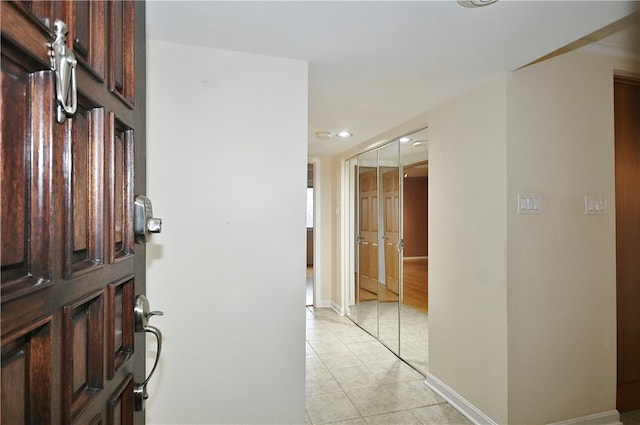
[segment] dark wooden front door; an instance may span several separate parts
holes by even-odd
[[[617,409],[622,412],[640,408],[640,80],[616,76],[614,85],[615,123],[616,225],[617,298]]]
[[[123,424],[144,423],[144,413],[133,413],[133,386],[144,379],[144,335],[134,333],[133,310],[135,295],[145,293],[144,245],[135,244],[132,225],[134,193],[145,193],[144,2],[94,0],[89,2],[71,1],[45,1],[1,2],[1,15],[1,174],[1,326],[2,361],[1,376],[1,424]],[[77,57],[77,112],[62,123],[56,121],[55,77],[50,68],[50,51],[56,18],[66,22],[68,29],[66,44]]]

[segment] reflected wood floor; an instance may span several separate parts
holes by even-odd
[[[424,313],[428,312],[428,258],[410,258],[403,260],[403,304],[410,306]],[[392,291],[388,290],[385,285],[381,285],[371,279],[363,278],[360,284],[360,290],[358,295],[359,301],[370,301],[379,298],[379,302],[396,302],[398,299],[398,295]]]
[[[420,311],[427,313],[428,311],[428,258],[403,259],[403,303],[415,308]]]
[[[368,278],[362,278],[360,285],[359,301],[369,301],[377,299],[381,302],[397,302],[399,298],[397,293],[390,290],[384,285],[378,283],[378,282]]]

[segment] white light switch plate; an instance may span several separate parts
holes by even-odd
[[[537,192],[530,192],[526,193],[518,193],[517,198],[517,214],[524,215],[540,215],[542,208],[541,198],[541,194]]]
[[[607,201],[606,196],[602,195],[584,195],[584,215],[605,215],[607,212]]]

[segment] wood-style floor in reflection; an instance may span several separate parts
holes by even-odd
[[[428,312],[428,258],[410,258],[403,260],[403,303],[412,307],[424,313]],[[370,301],[378,298],[380,302],[394,302],[398,300],[398,295],[388,289],[383,285],[376,285],[376,283],[366,279],[361,282],[359,297],[360,301]]]
[[[403,303],[415,308],[420,311],[427,313],[428,311],[428,258],[418,258],[412,259],[403,259]]]

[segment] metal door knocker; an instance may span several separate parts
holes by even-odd
[[[63,123],[67,115],[73,115],[77,109],[77,93],[76,72],[77,60],[73,52],[66,45],[66,35],[68,31],[68,26],[63,20],[56,19],[54,23],[55,39],[51,46],[51,69],[55,71],[57,114],[57,123]]]

